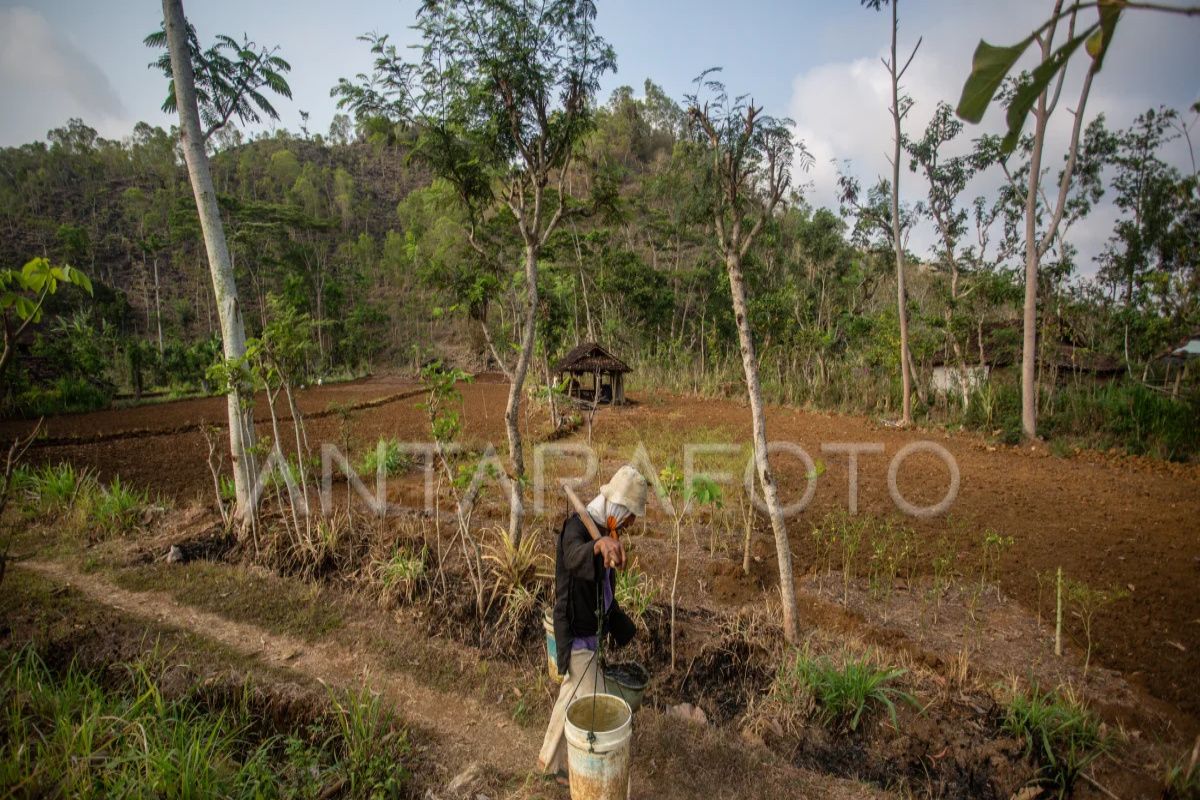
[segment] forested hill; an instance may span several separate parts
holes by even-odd
[[[462,203],[405,148],[406,132],[368,120],[356,130],[340,115],[328,135],[277,133],[243,141],[234,133],[219,142],[212,164],[250,336],[284,308],[313,321],[308,371],[311,378],[382,368],[409,368],[435,356],[475,369],[511,360],[521,318],[520,250],[512,221],[497,215],[479,222],[483,256],[470,246]],[[38,255],[85,270],[97,287],[93,298],[69,290],[54,296],[3,390],[6,414],[100,406],[118,392],[208,390],[205,374],[220,352],[210,279],[192,194],[173,132],[140,124],[125,141],[108,141],[74,119],[43,142],[0,150],[0,252],[11,267]],[[602,107],[569,170],[565,216],[541,255],[538,372],[579,340],[602,340],[635,365],[635,380],[693,391],[726,391],[741,380],[728,286],[699,197],[705,172],[677,104],[648,81],[643,98],[621,89]],[[1161,445],[1139,431],[1136,448],[1175,456],[1194,447],[1194,435],[1170,427],[1194,417],[1194,379],[1157,358],[1200,324],[1195,177],[1181,175],[1157,158],[1170,132],[1150,117],[1121,132],[1089,127],[1090,159],[1068,222],[1078,222],[1105,192],[1124,213],[1095,280],[1085,280],[1068,232],[1047,256],[1041,306],[1042,381],[1065,399],[1049,402],[1048,435],[1065,403],[1076,405],[1061,431],[1093,432],[1109,401],[1162,417]],[[844,209],[812,209],[798,195],[783,204],[746,264],[765,390],[772,399],[875,413],[894,410],[900,396],[893,254],[882,225],[888,186],[855,178],[852,164],[843,176]],[[911,255],[908,295],[912,353],[924,415],[1014,435],[1015,383],[995,379],[976,396],[956,388],[940,396],[929,385],[939,365],[1011,364],[1020,333],[1020,202],[1002,190],[992,197],[952,197],[950,206],[963,230],[959,251]],[[1137,193],[1149,180],[1160,194],[1151,230]],[[910,222],[929,217],[927,204],[905,210]],[[1133,148],[1140,147],[1137,176],[1131,173]]]
[[[151,345],[147,365],[161,351],[165,363],[153,379],[160,384],[195,383],[203,374],[218,331],[210,279],[189,181],[172,134],[140,123],[126,141],[104,140],[78,119],[49,133],[49,142],[0,150],[0,215],[6,232],[0,243],[5,262],[18,265],[38,254],[85,270],[97,287],[95,304],[84,302],[80,294],[64,295],[43,328],[67,325],[92,329],[105,353],[121,354],[139,341]],[[251,330],[262,325],[267,294],[275,293],[323,323],[316,341],[322,367],[361,366],[388,344],[384,321],[394,314],[381,290],[403,285],[411,271],[396,215],[397,203],[416,188],[429,185],[428,176],[397,148],[281,135],[226,147],[213,158],[214,175]],[[111,383],[128,387],[128,376],[119,369],[107,376]],[[81,377],[96,374],[89,364],[79,364]],[[55,364],[74,372],[68,360]]]

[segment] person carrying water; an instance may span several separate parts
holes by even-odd
[[[622,647],[632,639],[636,630],[634,623],[620,608],[615,598],[615,570],[625,567],[625,551],[617,533],[645,513],[647,481],[633,466],[627,465],[621,467],[586,507],[587,513],[602,535],[594,541],[578,513],[572,513],[564,522],[556,547],[556,584],[553,616],[558,672],[564,676],[539,756],[539,769],[563,783],[567,781],[565,725],[568,707],[575,698],[607,692],[596,656],[599,630]]]

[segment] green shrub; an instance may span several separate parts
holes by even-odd
[[[904,669],[880,667],[868,657],[845,654],[839,664],[827,656],[813,656],[806,645],[780,667],[775,680],[774,690],[783,702],[793,704],[809,699],[815,702],[825,723],[844,725],[850,730],[856,730],[864,714],[873,707],[885,708],[894,728],[899,729],[895,705],[898,700],[917,706],[914,697],[891,684],[906,673]]]
[[[32,387],[21,393],[15,400],[16,413],[28,417],[50,416],[59,414],[90,411],[109,407],[112,397],[111,391],[80,378],[64,376],[59,378],[49,387]]]
[[[1080,772],[1110,749],[1111,742],[1098,719],[1088,711],[1081,701],[1069,694],[1041,692],[1035,684],[1028,692],[1017,692],[1007,705],[1004,728],[1007,732],[1024,740],[1027,754],[1033,755],[1040,766],[1039,779],[1044,786],[1054,788],[1061,797],[1069,793]]]
[[[103,532],[110,535],[130,531],[135,527],[142,512],[149,503],[147,492],[133,489],[123,484],[118,476],[106,487],[102,487],[93,497],[90,512],[91,521]]]
[[[397,475],[409,467],[410,458],[408,454],[402,451],[400,443],[394,438],[381,437],[375,447],[365,452],[356,467],[358,474],[364,478],[369,478],[378,474],[381,466],[384,475],[390,477]]]

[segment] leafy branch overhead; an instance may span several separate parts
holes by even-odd
[[[1200,12],[1200,8],[1189,9],[1153,6],[1121,0],[1095,0],[1095,2],[1076,2],[1065,8],[1059,7],[1051,17],[1024,39],[1010,46],[995,46],[981,39],[974,53],[971,73],[965,83],[956,110],[960,117],[972,123],[979,123],[1003,82],[1032,44],[1049,35],[1061,20],[1069,19],[1070,28],[1069,37],[1031,72],[1023,73],[1017,78],[1015,90],[1009,102],[1006,116],[1007,132],[1000,145],[1005,156],[1015,148],[1027,117],[1040,95],[1044,93],[1057,76],[1064,73],[1072,57],[1082,44],[1092,61],[1091,72],[1100,72],[1122,13],[1126,8],[1148,8],[1187,14]],[[1097,13],[1095,21],[1076,32],[1077,14],[1087,8],[1094,8]]]
[[[201,45],[194,27],[189,21],[187,25],[187,40],[193,66],[196,93],[200,114],[205,126],[203,137],[205,141],[235,118],[242,123],[259,123],[265,118],[278,121],[279,114],[264,92],[268,91],[290,99],[293,94],[284,76],[291,70],[290,64],[277,54],[278,48],[261,46],[244,36],[241,43],[227,35],[217,35],[215,44],[205,50]],[[168,79],[168,94],[162,105],[163,112],[174,114],[177,109],[176,93],[169,53],[165,52],[148,66],[160,70]],[[166,50],[167,36],[164,28],[144,37],[146,47]]]
[[[66,265],[54,266],[47,259],[39,257],[29,260],[20,270],[12,269],[0,270],[0,320],[3,326],[3,350],[0,354],[0,376],[11,361],[15,343],[30,326],[41,322],[46,301],[52,295],[57,293],[61,285],[75,285],[91,296],[93,289],[90,279],[80,270]]]

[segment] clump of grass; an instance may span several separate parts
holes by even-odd
[[[419,551],[413,551],[407,548],[398,548],[389,559],[376,564],[378,579],[382,587],[381,600],[387,605],[399,599],[410,603],[426,579],[429,553],[427,546],[423,546]]]
[[[619,606],[632,618],[636,621],[642,621],[652,604],[656,591],[651,579],[646,575],[638,570],[635,563],[631,563],[628,568],[617,573],[614,595]]]
[[[1007,705],[1003,727],[1007,732],[1024,740],[1027,754],[1034,756],[1040,766],[1039,784],[1056,790],[1060,797],[1066,796],[1083,770],[1111,748],[1112,742],[1100,721],[1088,710],[1080,699],[1070,692],[1043,692],[1035,685],[1027,691],[1016,691]]]
[[[129,664],[129,679],[116,688],[109,688],[91,673],[73,664],[62,674],[52,673],[31,649],[0,656],[0,690],[6,735],[0,743],[0,786],[15,787],[22,796],[97,797],[316,797],[321,796],[400,797],[407,779],[411,750],[405,733],[382,716],[377,699],[362,694],[333,701],[334,710],[300,731],[272,732],[270,722],[253,714],[248,693],[216,710],[190,696],[171,698],[163,694],[147,664]]]
[[[408,468],[410,461],[409,455],[402,450],[400,442],[394,438],[381,437],[374,447],[364,453],[356,466],[356,470],[361,477],[368,479],[377,475],[382,470],[383,476],[392,477],[399,474]]]
[[[1164,800],[1187,800],[1200,797],[1200,736],[1198,736],[1189,759],[1178,761],[1168,769],[1164,782]]]
[[[493,596],[507,596],[519,590],[533,591],[550,577],[552,567],[548,557],[536,551],[536,537],[528,536],[515,543],[506,530],[497,526],[493,540],[484,545],[483,561],[487,562],[494,579],[493,586]]]
[[[94,474],[88,470],[79,470],[69,462],[63,462],[56,465],[47,465],[36,470],[25,479],[27,492],[37,512],[45,515],[60,516],[74,509],[81,499],[86,499],[94,489],[96,483]]]
[[[777,673],[773,690],[786,705],[814,702],[824,724],[843,726],[852,731],[857,729],[864,715],[877,706],[886,710],[894,728],[899,729],[896,708],[897,700],[917,706],[916,699],[893,684],[906,673],[904,669],[881,666],[868,656],[846,653],[838,662],[828,656],[812,654],[807,645],[784,663]]]
[[[122,483],[118,475],[107,487],[102,487],[93,495],[89,515],[91,522],[104,533],[109,535],[129,532],[136,526],[141,515],[149,501],[146,492],[134,489]]]
[[[346,797],[400,797],[410,775],[396,755],[408,755],[411,751],[406,732],[390,725],[383,714],[379,697],[365,689],[356,694],[349,694],[342,700],[333,698],[337,727],[340,734],[340,747],[346,778],[344,785]]]

